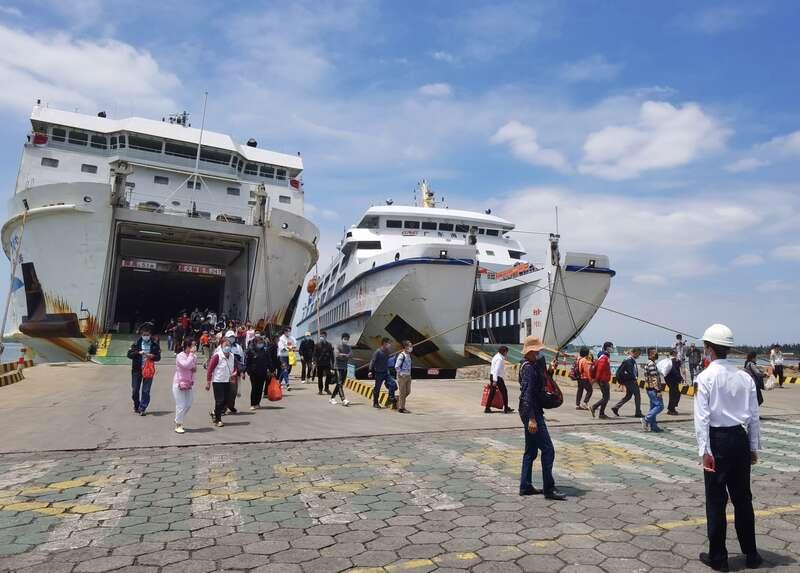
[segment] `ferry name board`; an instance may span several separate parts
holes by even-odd
[[[171,262],[142,259],[122,259],[121,264],[121,268],[127,268],[144,271],[173,272],[220,277],[225,277],[225,270],[217,267],[206,265],[183,263],[175,263]]]

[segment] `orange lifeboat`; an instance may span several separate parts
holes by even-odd
[[[315,293],[317,289],[318,283],[317,279],[316,277],[312,277],[308,282],[307,287],[307,291],[309,295],[311,295]]]

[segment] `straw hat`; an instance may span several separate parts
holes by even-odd
[[[540,351],[546,348],[538,337],[530,336],[525,339],[522,351],[522,355],[525,356],[528,352],[533,351]]]

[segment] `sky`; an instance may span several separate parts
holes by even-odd
[[[800,73],[800,4],[791,0],[705,2],[573,1],[416,1],[319,0],[216,2],[61,0],[0,1],[0,185],[11,195],[32,105],[38,97],[57,108],[155,119],[186,108],[199,122],[204,89],[209,92],[206,126],[244,141],[254,136],[264,148],[303,155],[307,213],[322,230],[320,266],[326,266],[342,233],[370,205],[391,199],[410,204],[415,183],[424,177],[451,208],[491,210],[526,231],[553,232],[557,206],[563,250],[608,254],[616,274],[605,305],[695,336],[715,321],[729,325],[740,344],[800,341],[798,206],[800,202],[800,113],[797,103]],[[600,310],[582,336],[589,343],[609,339],[619,344],[670,343],[671,332]],[[519,234],[534,261],[544,259],[545,246],[537,235]]]

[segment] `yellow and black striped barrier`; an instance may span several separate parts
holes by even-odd
[[[348,378],[345,382],[345,388],[355,392],[371,400],[374,394],[374,383],[372,382],[366,383],[353,378]],[[378,402],[382,407],[388,407],[389,403],[389,397],[387,392],[381,390]]]
[[[18,363],[4,363],[0,365],[0,387],[10,385],[18,382],[24,379],[22,368],[18,368]],[[24,361],[24,367],[28,367],[33,365],[33,361]]]
[[[688,384],[682,384],[680,388],[680,393],[683,395],[687,395],[693,397],[695,393],[694,385]],[[569,377],[569,369],[564,368],[560,368],[555,370],[555,375],[571,380]],[[645,388],[646,384],[645,380],[637,380],[638,384],[640,388]],[[611,382],[612,383],[618,383],[617,377],[613,376]]]

